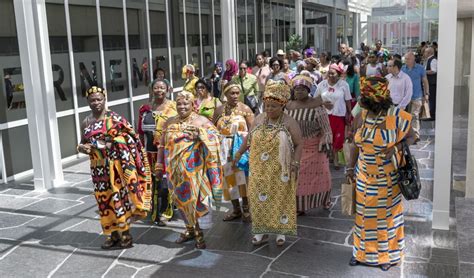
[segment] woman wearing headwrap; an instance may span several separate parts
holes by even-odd
[[[238,70],[238,65],[236,61],[232,59],[228,59],[226,62],[226,70],[224,73],[223,80],[226,80],[228,83],[232,78],[232,77],[238,74],[239,68]]]
[[[212,93],[214,97],[219,98],[220,98],[221,94],[221,90],[219,84],[222,78],[224,73],[223,69],[223,65],[222,62],[216,62],[214,66],[214,70],[210,78],[212,85]]]
[[[287,113],[299,123],[303,136],[303,148],[298,179],[297,194],[297,211],[299,215],[313,208],[322,206],[329,209],[331,202],[330,198],[331,188],[331,176],[329,166],[328,156],[331,152],[332,137],[332,133],[326,109],[322,105],[321,97],[313,98],[309,95],[313,82],[311,78],[300,74],[293,79],[293,84],[294,100],[290,101],[286,107]]]
[[[89,155],[92,179],[95,195],[99,210],[100,220],[103,232],[108,237],[101,247],[106,250],[115,247],[127,248],[132,247],[132,238],[129,232],[130,225],[134,218],[144,218],[150,210],[151,190],[152,183],[148,161],[138,136],[126,119],[114,112],[106,109],[106,90],[95,86],[86,91],[86,96],[92,113],[85,118],[81,126],[83,132],[81,141],[77,148],[79,152]]]
[[[360,263],[369,265],[380,266],[384,271],[388,270],[391,266],[400,262],[405,248],[402,197],[398,183],[398,168],[401,157],[402,141],[410,145],[416,140],[411,125],[411,115],[393,105],[388,88],[388,82],[385,78],[371,77],[361,81],[361,96],[359,103],[363,110],[355,120],[356,132],[354,138],[356,149],[348,163],[346,174],[350,179],[356,179],[356,208],[355,223],[353,235],[354,244],[352,257],[350,261],[351,267]]]
[[[183,86],[183,90],[193,93],[193,95],[196,95],[195,89],[195,85],[199,78],[195,75],[195,68],[192,64],[188,64],[182,67],[182,79],[186,80],[185,81],[185,83]]]
[[[349,86],[345,80],[341,79],[341,75],[346,71],[342,64],[331,64],[328,73],[327,79],[322,81],[319,85],[316,92],[316,96],[321,96],[324,101],[330,101],[333,105],[332,109],[327,109],[333,137],[333,156],[334,166],[337,171],[339,168],[338,157],[337,153],[342,150],[345,137],[345,127],[350,121],[351,104],[350,102],[352,98],[350,92]]]
[[[237,83],[231,82],[225,85],[224,91],[227,101],[225,105],[217,108],[214,114],[214,122],[221,136],[221,153],[222,163],[229,166],[235,158],[237,152],[240,148],[254,120],[254,115],[251,109],[246,105],[239,101],[241,92],[241,86]],[[245,178],[241,176],[243,172],[248,177],[248,151],[241,156],[236,166],[240,172],[238,177],[235,173],[224,173],[225,177],[224,182],[224,199],[228,201],[231,200],[233,207],[233,211],[225,216],[223,220],[228,221],[240,218],[245,222],[250,222],[250,216],[249,205],[247,195],[247,182]],[[241,208],[239,198],[243,199]]]
[[[235,161],[239,160],[242,154],[250,147],[250,174],[248,190],[250,210],[252,217],[252,232],[254,236],[251,242],[255,245],[260,245],[268,240],[268,233],[276,234],[276,244],[281,247],[285,242],[285,235],[296,235],[296,177],[298,173],[302,147],[302,134],[297,122],[283,111],[290,98],[290,88],[286,83],[279,81],[267,81],[263,98],[264,104],[264,112],[256,117],[246,141],[237,154]]]
[[[213,124],[206,118],[195,113],[194,100],[193,94],[186,91],[181,91],[176,98],[178,116],[168,119],[163,129],[163,133],[158,150],[158,160],[156,170],[158,176],[162,175],[165,169],[170,183],[170,188],[174,193],[174,202],[182,215],[187,229],[175,242],[180,244],[193,239],[196,240],[196,248],[201,249],[206,248],[202,231],[198,222],[199,218],[207,215],[211,208],[211,199],[220,200],[222,193],[222,172],[219,157],[219,139],[217,131]]]
[[[145,150],[152,170],[155,168],[157,153],[156,143],[160,142],[163,126],[167,119],[177,115],[175,102],[167,99],[166,96],[169,90],[169,80],[165,80],[155,79],[150,86],[150,94],[152,101],[150,105],[144,105],[140,108],[139,113],[138,130],[142,132],[144,145]],[[172,210],[165,214],[164,213],[168,207],[168,189],[167,182],[163,178],[152,175],[153,186],[152,201],[152,209],[153,207],[152,219],[158,226],[165,226],[161,219],[162,216],[169,220],[172,216]]]

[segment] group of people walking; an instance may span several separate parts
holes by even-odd
[[[194,239],[196,248],[206,248],[202,227],[209,217],[212,206],[223,199],[232,203],[232,209],[223,217],[224,222],[238,219],[251,224],[253,236],[250,242],[257,246],[267,242],[270,234],[276,235],[275,243],[281,247],[285,242],[285,236],[297,234],[296,218],[317,207],[330,210],[332,186],[330,164],[337,170],[345,160],[347,178],[355,181],[356,206],[353,256],[350,261],[351,266],[360,263],[380,266],[384,271],[401,261],[404,247],[403,217],[400,190],[397,183],[402,141],[412,144],[417,138],[411,127],[411,114],[404,111],[408,98],[392,95],[389,89],[403,87],[390,81],[398,76],[395,70],[387,79],[377,74],[379,70],[350,54],[350,49],[341,45],[341,54],[337,61],[327,52],[317,56],[313,49],[307,49],[301,53],[294,51],[288,55],[281,50],[272,58],[260,54],[256,55],[256,65],[251,69],[249,62],[229,60],[224,64],[218,62],[210,79],[201,79],[195,76],[195,68],[191,64],[183,67],[184,88],[173,100],[169,99],[170,84],[163,76],[151,82],[149,103],[141,107],[139,113],[138,134],[124,118],[106,108],[106,91],[99,87],[91,87],[86,93],[92,112],[83,122],[83,135],[77,151],[90,155],[92,178],[104,234],[108,236],[102,248],[132,247],[132,238],[129,232],[130,225],[137,218],[144,218],[149,214],[157,225],[164,226],[166,220],[172,218],[174,206],[184,221],[186,230],[176,239],[177,245]],[[354,156],[340,160],[341,149],[346,141],[354,141]],[[388,65],[400,66],[399,60],[387,59]]]

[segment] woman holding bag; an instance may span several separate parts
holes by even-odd
[[[355,120],[355,131],[354,142],[357,150],[349,161],[346,171],[348,178],[356,181],[355,197],[356,205],[355,225],[353,234],[354,244],[350,265],[354,266],[360,263],[376,266],[380,266],[382,270],[386,271],[401,261],[405,245],[404,238],[404,224],[402,202],[402,196],[398,183],[399,176],[398,171],[401,156],[402,140],[411,145],[415,139],[411,126],[411,115],[393,105],[388,88],[388,82],[385,78],[377,77],[371,77],[361,81],[361,97],[359,101],[362,111]]]
[[[239,74],[233,77],[231,81],[235,84],[239,84],[241,86],[241,90],[242,94],[240,95],[239,100],[246,105],[255,113],[258,108],[258,101],[257,97],[258,89],[257,79],[255,75],[247,72],[248,67],[248,63],[246,60],[242,60],[239,65]]]

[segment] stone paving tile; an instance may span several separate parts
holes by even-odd
[[[458,277],[459,273],[458,266],[447,265],[443,264],[435,264],[422,262],[418,263],[406,262],[404,265],[403,271],[404,277],[420,277],[439,278]]]
[[[466,263],[460,263],[459,273],[459,277],[462,278],[470,278],[474,277],[474,264]]]

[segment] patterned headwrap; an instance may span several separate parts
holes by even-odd
[[[233,88],[239,88],[237,89],[241,90],[241,86],[237,83],[232,81],[230,82],[228,82],[224,87],[224,92],[223,90],[224,96],[228,92]]]
[[[384,102],[390,99],[390,92],[388,89],[388,80],[382,77],[373,76],[366,78],[362,77],[360,83],[361,83],[360,88],[362,98],[366,98],[378,103]]]
[[[195,98],[193,94],[194,93],[192,93],[188,91],[182,90],[184,91],[179,92],[176,97],[176,101],[178,101],[180,99],[185,99],[183,100],[194,102]]]
[[[332,69],[339,73],[340,74],[344,73],[345,71],[346,73],[347,67],[347,66],[342,63],[336,64],[334,63],[330,65],[330,69]]]
[[[313,80],[311,77],[301,74],[296,76],[292,79],[293,84],[293,88],[300,85],[306,87],[310,92],[312,85],[313,87]]]
[[[187,74],[190,73],[194,73],[195,71],[195,67],[191,64],[187,64],[182,67],[182,79],[186,79],[187,78]]]
[[[265,90],[263,96],[263,100],[266,101],[268,100],[275,101],[283,105],[285,105],[290,99],[291,94],[291,90],[290,86],[285,83],[287,82],[269,80],[266,84],[265,86]]]
[[[96,86],[93,86],[87,90],[86,93],[86,97],[87,97],[95,93],[100,93],[104,95],[104,98],[107,94],[106,90],[100,87]]]

